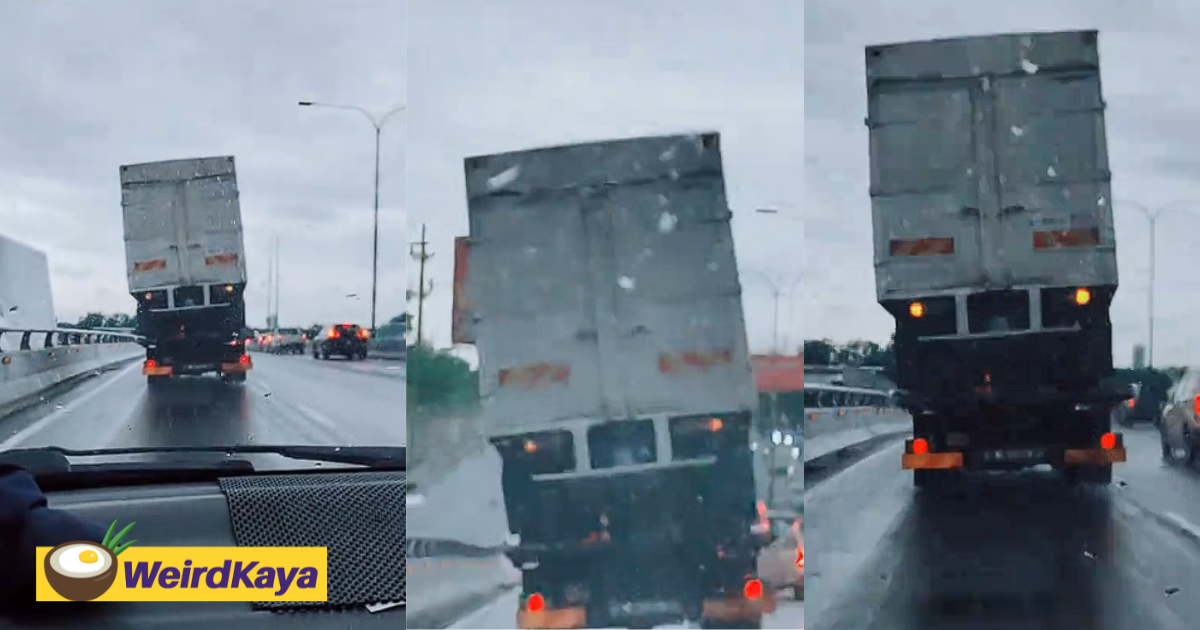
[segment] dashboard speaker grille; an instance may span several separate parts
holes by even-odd
[[[234,536],[239,546],[327,547],[328,551],[328,585],[326,602],[255,602],[256,609],[336,608],[405,601],[406,591],[405,474],[400,472],[356,472],[222,478],[219,485],[228,499]]]

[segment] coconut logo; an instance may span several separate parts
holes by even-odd
[[[87,541],[66,542],[55,547],[46,554],[44,562],[44,571],[47,582],[59,596],[72,601],[91,601],[105,594],[114,582],[118,571],[117,557],[138,541],[134,540],[121,544],[122,540],[135,523],[131,523],[114,535],[117,524],[115,519],[100,544]]]

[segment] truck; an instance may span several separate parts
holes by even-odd
[[[226,156],[163,161],[119,166],[129,291],[137,303],[136,331],[147,351],[143,371],[151,388],[175,376],[215,373],[228,382],[244,382],[253,364],[245,346],[252,333],[246,328],[244,292],[247,282],[243,231],[234,157]]]
[[[44,252],[0,234],[0,329],[19,330],[54,330],[57,325],[54,308],[47,256]],[[0,335],[0,351],[15,351],[20,349],[21,335]]]
[[[472,157],[464,160],[470,234],[456,240],[453,341],[475,345],[480,357],[481,427],[502,460],[501,483],[511,540],[505,552],[523,574],[517,622],[519,628],[647,627],[684,619],[698,620],[706,627],[758,627],[776,601],[756,575],[758,552],[771,541],[766,509],[755,490],[765,464],[751,446],[762,437],[754,425],[757,401],[749,354],[717,132],[631,138]]]
[[[1119,286],[1097,31],[1073,31],[990,35],[871,46],[865,50],[875,274],[878,303],[894,318],[897,382],[904,408],[913,416],[913,436],[906,441],[901,468],[913,470],[915,486],[941,485],[970,469],[1019,469],[1049,464],[1071,483],[1110,484],[1113,464],[1127,459],[1122,434],[1112,432],[1111,409],[1131,393],[1113,380],[1112,335],[1109,307]]]

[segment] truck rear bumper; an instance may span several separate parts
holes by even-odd
[[[930,452],[919,444],[919,438],[907,439],[901,467],[906,470],[933,469],[949,470],[954,469],[984,470],[1017,469],[1046,464],[1054,466],[1102,466],[1125,462],[1127,456],[1122,434],[1110,433],[1101,439],[1102,444],[1092,448],[1075,448],[1024,446],[1002,449]],[[1108,442],[1107,436],[1112,436],[1112,442]]]
[[[517,612],[516,627],[522,629],[579,629],[608,626],[611,619],[602,620],[596,619],[594,624],[590,623],[586,608],[574,607],[551,609],[546,608],[533,612],[522,606]],[[733,622],[758,620],[776,609],[776,594],[765,592],[759,600],[735,599],[705,599],[702,604],[701,617],[706,620]],[[657,619],[649,618],[627,619],[621,621],[640,621],[639,626],[657,621],[668,623],[677,620],[672,618]]]

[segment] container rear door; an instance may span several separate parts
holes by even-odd
[[[236,178],[231,168],[226,172],[219,172],[183,181],[181,195],[184,203],[186,222],[186,242],[185,267],[192,283],[198,284],[228,282],[237,283],[244,281],[242,229]]]
[[[483,395],[489,398],[488,415],[498,431],[546,421],[599,414],[603,406],[596,329],[589,297],[593,289],[589,271],[590,255],[584,227],[584,217],[579,192],[538,189],[493,194],[480,191],[470,201],[471,238],[468,242],[470,273],[465,276],[461,304],[469,304],[475,319],[472,326],[481,360]],[[492,165],[504,172],[510,167]]]
[[[610,381],[618,384],[627,414],[641,414],[660,410],[675,413],[721,413],[753,408],[756,399],[747,348],[738,273],[725,194],[718,135],[700,137],[655,138],[612,148],[629,152],[628,162],[648,165],[642,175],[612,187],[599,201],[602,211],[595,216],[610,223],[608,230],[596,229],[594,234],[610,239],[595,246],[610,257],[602,267],[609,271],[601,280],[601,304],[609,303],[616,316],[609,333],[611,351],[603,354]]]
[[[994,81],[995,161],[999,182],[998,265],[1006,270],[1011,284],[1094,285],[1116,284],[1117,279],[1108,164],[1099,73],[1085,70],[1000,78]]]
[[[134,291],[183,283],[180,252],[177,246],[179,230],[175,220],[181,211],[179,207],[182,202],[178,195],[179,187],[174,182],[158,181],[133,181],[122,184],[122,202],[125,225],[126,251],[130,290]]]
[[[982,95],[977,79],[882,82],[871,87],[870,104],[871,189],[876,243],[877,291],[882,300],[978,284],[984,272],[980,250],[984,247],[980,209],[985,204],[986,188],[980,184],[987,164],[987,141],[977,133],[980,119],[976,111]]]

